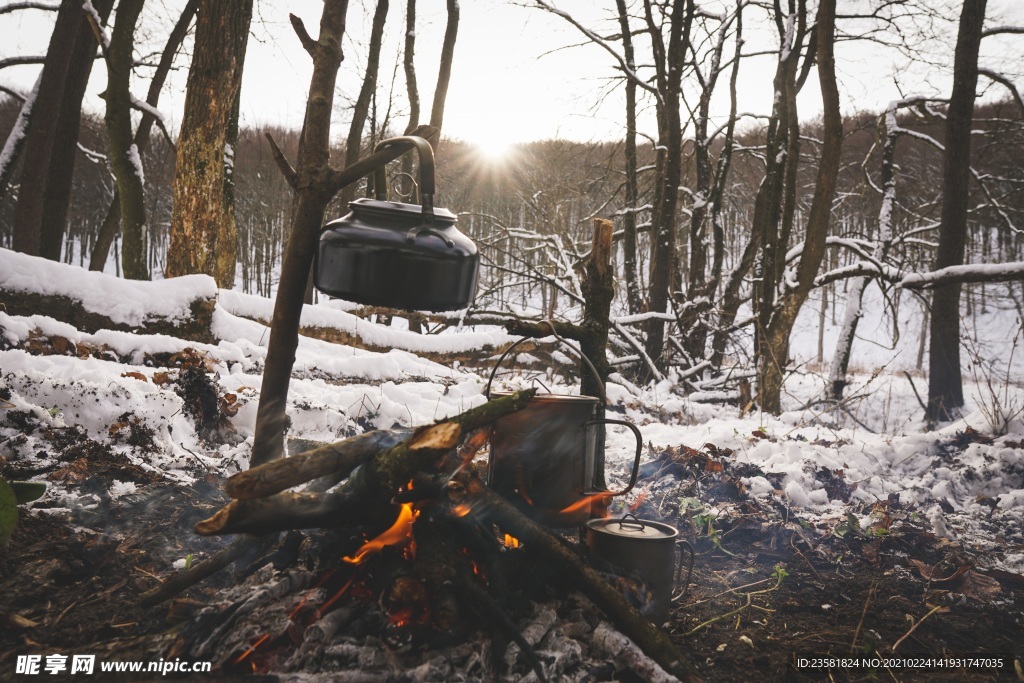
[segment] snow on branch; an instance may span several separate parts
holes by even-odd
[[[1,69],[13,66],[37,64],[41,64],[45,62],[45,55],[35,55],[31,56],[17,56],[0,59],[0,69]]]
[[[1014,34],[1024,34],[1024,26],[997,26],[985,30],[981,33],[983,38],[995,35]]]
[[[91,0],[84,0],[82,7],[83,11],[86,13],[86,17],[101,49],[102,55],[106,58],[110,43],[110,39],[103,27],[103,22],[99,14],[93,5]]]
[[[52,2],[45,2],[39,1],[33,2],[29,1],[19,2],[11,2],[0,6],[0,15],[27,9],[36,9],[48,11],[58,11],[61,3],[57,0]]]
[[[166,125],[165,117],[157,108],[144,101],[138,99],[130,95],[130,102],[132,107],[146,115],[152,117],[154,121],[163,134],[166,140],[172,149],[176,149],[176,147]]]
[[[1019,261],[995,264],[968,264],[949,267],[926,273],[915,273],[907,275],[901,279],[897,286],[907,289],[918,289],[932,287],[944,284],[982,282],[1000,282],[1024,280],[1024,262]]]

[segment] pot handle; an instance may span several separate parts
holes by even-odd
[[[431,145],[426,139],[416,136],[400,136],[380,141],[374,148],[374,152],[396,144],[407,143],[411,144],[418,153],[420,164],[420,181],[419,185],[423,217],[428,222],[433,220],[434,216],[435,170],[433,152]],[[385,165],[381,164],[373,172],[374,199],[387,201],[387,181]]]
[[[682,561],[676,562],[677,569],[674,582],[674,591],[671,598],[671,602],[675,602],[681,599],[687,595],[694,565],[695,553],[692,545],[684,539],[678,539],[675,544],[675,547],[681,549],[684,545],[689,554],[689,563],[686,578],[681,590],[679,587],[682,570]]]
[[[552,321],[547,319],[540,322],[548,325],[554,337],[565,346],[573,350],[596,379],[600,394],[598,397],[602,406],[606,406],[607,402],[604,385],[597,370],[587,356],[577,347],[566,340],[558,334]],[[490,393],[493,380],[501,364],[511,351],[520,344],[536,337],[530,336],[524,336],[516,341],[505,350],[498,359],[491,371],[484,392],[485,397],[490,399]]]
[[[616,424],[626,426],[633,432],[637,442],[635,458],[631,472],[628,485],[623,489],[619,491],[589,491],[584,495],[591,495],[601,493],[610,496],[615,496],[624,495],[634,488],[637,480],[643,444],[642,436],[636,425],[628,421],[612,419],[599,419],[586,422],[584,427],[599,424]]]

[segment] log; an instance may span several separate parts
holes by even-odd
[[[215,282],[207,276],[195,275],[177,279],[148,282],[128,281],[101,273],[88,272],[73,266],[0,249],[0,309],[9,315],[26,316],[41,314],[72,325],[80,331],[91,333],[106,329],[144,334],[164,334],[202,343],[217,343],[211,328],[217,293]],[[137,311],[133,306],[111,309],[110,300],[134,301],[141,295],[144,302],[152,302],[148,310]],[[40,282],[45,283],[45,293],[38,291]]]
[[[277,460],[232,475],[225,481],[225,490],[231,498],[244,500],[268,496],[327,475],[340,475],[341,479],[350,474],[355,467],[379,452],[393,447],[411,435],[410,429],[372,431],[300,454]]]
[[[531,520],[498,494],[485,486],[479,479],[472,479],[467,487],[476,499],[474,506],[504,531],[516,537],[543,561],[554,563],[572,576],[572,583],[602,610],[622,632],[663,669],[681,680],[689,682],[703,680],[696,669],[677,649],[665,633],[658,629],[595,571],[545,529]]]
[[[334,494],[285,492],[262,498],[232,501],[209,518],[199,522],[193,527],[197,534],[205,536],[242,533],[251,534],[263,534],[287,530],[336,526],[342,519],[358,513],[358,508],[347,501],[346,497]]]
[[[201,535],[218,535],[234,533],[265,533],[290,529],[336,526],[342,520],[350,522],[353,516],[372,521],[380,512],[382,506],[389,506],[395,495],[421,471],[428,468],[459,443],[464,435],[512,412],[522,409],[536,391],[532,389],[495,399],[461,414],[415,430],[407,439],[369,458],[338,492],[329,494],[284,492],[262,498],[234,500],[211,517],[196,524],[195,531]],[[272,461],[253,469],[285,467],[286,461],[303,457],[294,456],[284,460]],[[253,481],[263,481],[263,477],[258,475]],[[369,448],[373,441],[372,437],[365,445]],[[329,446],[313,452],[327,450]]]

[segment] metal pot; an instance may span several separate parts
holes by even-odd
[[[420,205],[387,201],[387,177],[383,165],[374,171],[374,199],[360,198],[348,204],[351,212],[342,218],[329,223],[323,228],[314,265],[314,284],[321,292],[353,302],[401,309],[438,311],[465,308],[476,294],[479,260],[476,245],[455,227],[456,216],[446,209],[433,207],[434,169],[432,148],[424,138],[405,136],[381,141],[374,151],[393,144],[411,143],[420,154]]]
[[[654,623],[660,625],[668,619],[671,603],[685,595],[685,585],[679,589],[682,562],[677,567],[676,550],[680,544],[688,544],[678,538],[679,532],[674,527],[658,522],[639,519],[632,515],[627,515],[620,519],[597,519],[586,522],[586,542],[591,552],[612,564],[637,575],[644,580],[650,593],[650,600],[640,611]],[[693,557],[691,548],[691,568]]]
[[[544,394],[535,394],[524,409],[498,419],[491,428],[488,485],[537,521],[552,527],[570,527],[579,525],[604,510],[609,497],[623,495],[632,489],[637,480],[643,440],[638,428],[628,421],[598,418],[598,409],[604,402],[603,397]],[[603,471],[598,471],[597,457],[604,449],[603,427],[606,423],[624,425],[632,431],[636,439],[636,453],[628,485],[618,492],[597,485],[603,478]],[[499,359],[491,373],[485,392],[489,397],[491,382],[502,361],[524,338],[511,345]],[[595,375],[596,371],[581,354]]]

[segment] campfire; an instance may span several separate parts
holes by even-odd
[[[606,516],[612,491],[588,492],[552,513],[531,507],[529,491],[506,496],[484,481],[486,467],[475,459],[485,444],[493,444],[504,417],[527,411],[535,396],[532,390],[503,396],[455,417],[421,429],[374,432],[235,474],[224,487],[235,500],[195,527],[201,535],[250,533],[239,542],[269,552],[274,532],[288,531],[268,558],[274,560],[225,593],[227,602],[205,608],[179,637],[176,648],[186,656],[212,660],[226,672],[357,671],[356,680],[386,680],[393,670],[423,670],[410,680],[438,680],[459,674],[466,680],[531,673],[539,681],[607,665],[608,659],[627,661],[632,668],[685,679],[691,672],[668,639],[648,617],[657,591],[642,574],[591,553],[570,531],[553,528],[576,524],[580,514]],[[440,651],[446,653],[444,663],[421,658]],[[147,597],[153,603],[168,596],[159,588]],[[312,480],[301,494],[286,490]]]

